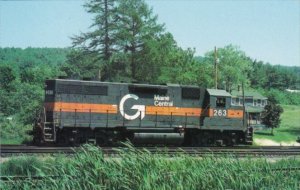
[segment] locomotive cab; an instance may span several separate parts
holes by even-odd
[[[212,134],[209,141],[213,141],[217,144],[234,145],[232,144],[246,143],[247,139],[247,134],[250,133],[247,127],[247,122],[245,122],[245,118],[244,111],[243,107],[231,106],[231,94],[224,90],[212,89],[207,89],[207,93],[209,105],[209,110],[208,117],[205,117],[202,128],[211,134]],[[250,141],[252,141],[252,132],[250,136]]]
[[[207,90],[210,98],[209,99],[211,111],[209,115],[211,117],[223,117],[223,118],[228,116],[228,110],[230,107],[231,99],[231,95],[227,92],[224,90],[209,89]]]

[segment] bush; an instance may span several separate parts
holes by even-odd
[[[1,144],[18,144],[23,143],[30,142],[32,137],[28,135],[28,131],[32,130],[32,126],[30,125],[24,125],[18,122],[18,119],[14,117],[5,117],[2,116],[1,120],[0,118],[0,138]]]

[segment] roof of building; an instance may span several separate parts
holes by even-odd
[[[224,90],[214,89],[207,89],[208,93],[213,96],[221,96],[230,97],[231,95],[231,94]]]
[[[245,97],[252,97],[254,99],[266,99],[268,98],[264,96],[257,92],[253,91],[245,91]],[[234,90],[232,92],[231,91],[232,97],[242,97],[243,95],[242,91],[238,91]]]
[[[251,113],[260,113],[265,109],[263,107],[259,107],[249,106],[245,106],[246,112]]]

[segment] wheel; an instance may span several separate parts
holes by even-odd
[[[226,146],[230,147],[234,146],[234,145],[236,142],[236,140],[234,136],[229,137],[231,136],[227,136],[223,138],[223,144]]]
[[[191,146],[195,147],[200,146],[201,146],[201,134],[196,134],[198,135],[193,135],[191,139]]]
[[[100,146],[106,146],[110,145],[110,144],[109,140],[108,135],[107,135],[104,133],[99,133],[97,134],[96,135],[96,144]]]
[[[206,132],[207,133],[203,133],[201,136],[200,141],[201,146],[216,146],[216,142],[214,137],[213,134]]]

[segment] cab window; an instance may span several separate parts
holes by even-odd
[[[226,98],[224,97],[217,97],[216,100],[216,107],[224,108],[226,105]]]

